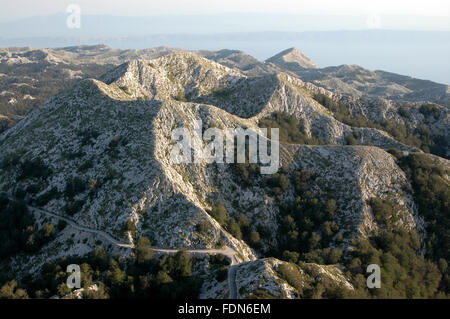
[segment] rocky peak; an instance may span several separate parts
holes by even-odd
[[[308,69],[312,68],[317,69],[318,67],[312,60],[299,50],[295,48],[290,48],[266,60],[266,62],[270,62],[280,66],[285,67],[294,71],[296,69]]]
[[[193,53],[184,51],[178,51],[150,60],[134,60],[123,64],[102,77],[102,81],[108,85],[114,84],[121,89],[133,99],[139,98],[165,100],[171,99],[186,100],[221,89],[240,78],[245,77],[240,72],[199,56]]]

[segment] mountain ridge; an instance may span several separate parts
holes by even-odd
[[[99,230],[132,243],[140,237],[149,237],[154,246],[176,249],[214,249],[224,244],[234,250],[242,263],[234,266],[237,292],[245,297],[257,294],[259,288],[274,296],[292,298],[301,294],[299,288],[286,283],[278,271],[282,264],[304,274],[312,267],[335,284],[343,284],[348,292],[354,288],[339,267],[318,262],[294,265],[272,258],[270,253],[282,244],[279,233],[283,231],[283,203],[301,203],[301,196],[308,197],[296,179],[306,177],[308,192],[324,198],[332,196],[327,203],[334,207],[335,216],[327,224],[339,226],[339,232],[330,234],[329,245],[346,253],[351,252],[354,240],[371,236],[387,228],[375,215],[370,201],[375,197],[395,202],[397,209],[393,227],[398,230],[417,231],[425,238],[425,222],[418,212],[411,189],[411,183],[395,158],[386,151],[393,147],[403,154],[423,152],[398,141],[387,133],[377,128],[352,126],[341,122],[327,104],[341,97],[329,90],[307,82],[287,71],[251,76],[241,70],[222,65],[190,52],[177,51],[148,60],[135,60],[122,64],[97,79],[84,79],[69,89],[54,96],[0,136],[1,155],[0,191],[17,194],[25,192],[24,200],[37,205],[46,210],[62,212],[80,225]],[[302,145],[280,141],[281,166],[273,181],[255,173],[244,183],[244,172],[251,167],[215,164],[175,164],[171,161],[172,129],[185,126],[192,133],[194,121],[201,120],[204,128],[253,128],[259,135],[260,121],[280,113],[301,122],[306,138],[318,137],[326,145]],[[118,253],[125,257],[134,254],[111,246],[97,237],[66,227],[57,233],[56,237],[35,254],[13,256],[12,268],[22,274],[39,269],[47,261],[66,256],[86,254],[101,242],[110,254]],[[225,282],[219,283],[206,272],[202,298],[227,297],[233,288]],[[250,232],[262,233],[256,246],[231,226],[246,218]],[[39,165],[39,176],[23,174],[25,165]],[[317,276],[305,275],[301,282],[317,285]],[[447,114],[444,107],[437,120],[444,124]],[[226,210],[228,219],[225,223],[216,212]],[[358,145],[348,145],[349,135],[356,136]],[[450,167],[449,160],[440,159],[447,171]],[[372,109],[370,104],[362,104],[362,110]],[[44,223],[42,216],[36,216],[40,223]],[[281,175],[288,181],[283,185]],[[323,95],[324,101],[316,98]]]

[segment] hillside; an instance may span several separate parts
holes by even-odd
[[[368,296],[411,297],[429,297],[448,293],[448,274],[436,265],[449,257],[446,252],[422,254],[434,250],[430,235],[445,236],[429,225],[449,208],[444,205],[431,214],[423,212],[424,201],[418,199],[415,155],[436,166],[427,168],[444,188],[435,190],[448,206],[449,160],[423,152],[424,146],[397,139],[389,125],[376,125],[386,118],[417,130],[424,124],[431,126],[429,136],[448,136],[448,106],[433,104],[435,108],[410,103],[410,118],[399,117],[400,107],[385,96],[380,105],[333,91],[299,77],[292,70],[260,65],[262,72],[246,72],[259,64],[254,60],[237,58],[240,52],[201,53],[163,49],[118,53],[102,47],[88,50],[103,50],[104,58],[97,57],[93,65],[112,65],[123,59],[130,60],[95,78],[82,79],[36,108],[0,136],[0,191],[4,193],[2,213],[6,214],[16,201],[27,204],[21,208],[32,215],[35,240],[25,239],[23,245],[2,247],[3,283],[14,278],[27,288],[39,286],[26,276],[48,270],[47,262],[65,264],[64,258],[79,258],[102,273],[116,270],[131,274],[138,286],[143,275],[152,277],[145,267],[139,265],[143,250],[152,248],[156,257],[143,259],[158,271],[158,284],[181,281],[191,288],[185,290],[200,298],[255,297],[295,298]],[[174,164],[171,157],[172,130],[183,126],[190,132],[211,128],[251,128],[258,134],[268,124],[280,126],[280,165],[277,175],[262,175],[256,164]],[[395,264],[385,288],[375,294],[361,284],[365,268],[374,259],[388,268]],[[158,268],[156,258],[173,265],[166,257],[182,249],[192,254],[188,275],[181,275],[177,267]],[[45,59],[54,61],[75,54],[77,61],[93,61],[79,48],[52,51]],[[118,255],[116,264],[98,266],[93,255],[97,246],[102,246],[108,256]],[[100,274],[96,281],[106,285],[105,292],[115,297],[114,282]],[[291,58],[285,60],[305,67],[306,58],[291,50]],[[183,264],[188,259],[181,251],[172,258]],[[401,277],[406,279],[403,287],[393,284]],[[193,127],[195,120],[202,120],[202,128]],[[53,289],[48,294],[67,295]],[[127,266],[134,257],[138,266]],[[228,257],[228,262],[220,261],[220,256]],[[124,279],[119,284],[132,285]],[[205,141],[195,140],[204,147]],[[194,277],[203,281],[194,283]]]

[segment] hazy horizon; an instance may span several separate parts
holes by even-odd
[[[87,12],[80,5],[81,20],[103,17],[107,19],[113,18],[132,21],[134,19],[151,23],[155,21],[169,21],[173,24],[172,29],[183,30],[191,25],[186,25],[186,21],[202,20],[214,18],[214,24],[206,26],[220,32],[227,32],[226,28],[240,28],[244,27],[245,31],[288,31],[292,32],[315,31],[372,30],[370,29],[389,30],[430,31],[450,31],[450,15],[444,15],[426,16],[418,14],[411,15],[373,12],[365,14],[335,13],[298,13],[256,12],[252,11],[244,12],[220,12],[208,14],[204,13],[178,13],[129,15],[122,13],[95,13]],[[21,23],[37,20],[45,21],[62,15],[65,21],[69,14],[65,9],[54,12],[41,13],[24,16],[16,16],[12,15],[0,16],[0,24]],[[63,24],[59,29],[68,28]]]
[[[231,13],[297,14],[310,15],[347,15],[360,16],[383,15],[394,15],[415,17],[420,16],[429,23],[433,23],[434,17],[445,17],[450,18],[450,3],[446,0],[430,0],[426,2],[419,0],[399,0],[395,1],[381,0],[375,2],[367,0],[343,0],[339,1],[327,0],[306,1],[290,0],[280,0],[276,2],[269,0],[230,0],[226,2],[217,2],[206,0],[129,0],[125,2],[118,0],[98,0],[94,1],[84,0],[40,0],[38,7],[33,0],[18,0],[3,3],[0,15],[0,21],[12,20],[39,15],[46,15],[65,12],[69,4],[76,4],[81,8],[82,14],[99,15],[141,16],[162,15],[216,14]],[[450,23],[447,22],[445,27],[450,29]],[[413,22],[418,23],[417,19]]]

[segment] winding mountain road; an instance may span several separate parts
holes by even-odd
[[[134,245],[129,243],[123,243],[117,240],[110,235],[102,231],[78,225],[76,222],[68,218],[61,216],[57,214],[53,213],[34,207],[27,205],[27,207],[30,211],[34,211],[63,221],[65,222],[74,228],[81,231],[93,233],[102,237],[111,243],[117,246],[127,248],[134,248]]]
[[[236,275],[237,268],[236,265],[230,265],[230,267],[228,269],[228,275],[229,295],[229,299],[240,299],[237,292]]]
[[[186,251],[194,255],[197,254],[202,255],[211,254],[215,255],[220,254],[229,258],[231,262],[228,271],[229,299],[237,299],[238,297],[236,279],[236,267],[240,262],[237,256],[237,252],[228,246],[223,249],[186,249]],[[87,227],[81,226],[71,219],[60,215],[31,206],[27,205],[27,208],[31,211],[46,215],[65,222],[72,227],[78,230],[95,234],[102,237],[111,243],[119,247],[133,249],[135,244],[121,242],[105,232]],[[151,249],[155,252],[170,254],[174,254],[178,252],[178,249],[169,249],[151,246]]]

